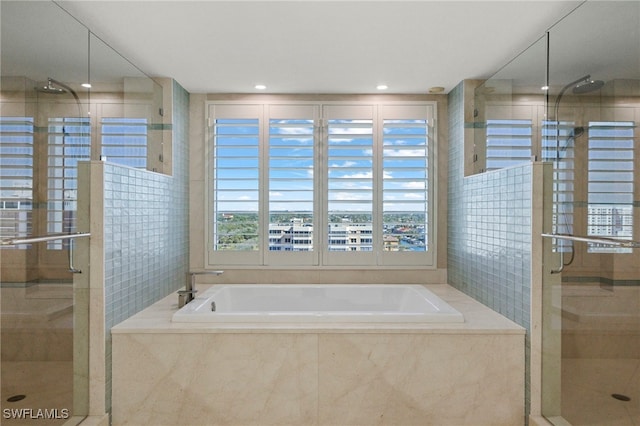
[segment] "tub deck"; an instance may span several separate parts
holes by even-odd
[[[308,323],[178,323],[171,320],[177,309],[177,295],[173,294],[113,328],[112,425],[135,424],[173,425],[194,424],[221,425],[362,425],[385,424],[420,425],[431,424],[459,426],[485,424],[510,426],[524,423],[524,329],[446,284],[426,286],[465,316],[464,323]]]
[[[112,328],[111,334],[148,333],[216,333],[266,331],[293,333],[312,330],[318,332],[376,332],[383,330],[390,332],[419,333],[450,333],[477,334],[495,333],[525,335],[525,329],[447,284],[431,284],[424,286],[438,296],[463,315],[465,321],[460,323],[450,322],[445,323],[361,322],[291,322],[287,323],[271,322],[235,322],[210,324],[197,322],[189,323],[172,322],[172,317],[178,310],[178,295],[173,293]],[[202,284],[197,286],[200,293],[207,291],[212,285]]]

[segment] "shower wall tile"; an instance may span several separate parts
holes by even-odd
[[[449,93],[449,142],[448,233],[448,283],[527,329],[526,347],[527,383],[526,391],[527,413],[529,405],[530,374],[529,370],[531,319],[532,209],[532,188],[533,164],[528,164],[465,177],[464,172],[465,150],[464,141],[466,126],[464,103],[466,87],[464,81]]]
[[[110,408],[111,382],[111,339],[110,330],[113,326],[126,319],[183,286],[188,270],[189,247],[188,220],[188,185],[189,179],[188,156],[188,116],[189,94],[174,81],[165,80],[165,94],[170,93],[172,97],[171,124],[163,127],[171,127],[172,156],[172,167],[171,176],[108,163],[104,163],[104,290],[106,351],[106,408]]]

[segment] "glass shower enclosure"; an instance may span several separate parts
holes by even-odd
[[[81,265],[77,246],[91,238],[81,224],[86,223],[87,212],[78,211],[78,163],[107,160],[125,166],[163,172],[167,165],[163,157],[162,88],[53,1],[2,1],[1,8],[0,153],[0,297],[1,372],[0,423],[9,425],[38,424],[54,425],[79,423],[89,412],[88,326],[90,286],[99,286],[103,283],[89,283],[88,264]]]
[[[467,175],[534,162],[543,164],[541,194],[532,194],[544,207],[532,221],[541,223],[531,240],[535,255],[531,277],[531,330],[528,336],[527,391],[531,412],[554,425],[640,425],[640,126],[640,3],[623,1],[583,2],[571,13],[559,21],[538,40],[489,79],[478,84],[474,96],[473,159],[464,166]]]
[[[553,254],[544,266],[546,303],[546,343],[543,368],[543,412],[553,424],[626,425],[640,424],[640,242],[640,85],[640,2],[587,2],[549,30],[548,69],[549,100],[546,113],[549,120],[547,131],[556,146],[546,151],[546,160],[554,164],[552,229],[545,237]]]
[[[1,392],[2,424],[60,424],[84,418],[88,404],[86,344],[81,325],[76,319],[88,310],[74,283],[74,276],[82,272],[73,263],[74,238],[86,238],[76,226],[77,206],[77,162],[91,159],[89,91],[80,84],[89,82],[89,39],[87,30],[52,2],[1,2],[2,70],[0,109],[0,258]],[[33,51],[33,44],[39,44],[47,54]]]

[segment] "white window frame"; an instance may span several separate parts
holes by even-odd
[[[50,117],[47,126],[47,222],[47,233],[70,233],[76,231],[77,219],[77,193],[78,189],[77,162],[90,160],[91,150],[91,130],[92,123],[90,117],[77,117],[77,115],[61,115],[58,117]],[[52,250],[66,249],[71,244],[71,240],[59,241],[47,242],[47,249]],[[79,130],[63,131],[68,126],[81,129]]]
[[[635,124],[634,120],[589,120],[587,134],[588,152],[587,205],[587,236],[615,238],[632,240],[634,233],[633,213],[634,209],[635,181],[635,137],[634,132]],[[589,243],[587,253],[613,253],[624,254],[632,253],[632,249],[615,247],[593,243]],[[626,211],[617,218],[623,222],[617,226],[628,231],[628,235],[620,235],[614,232],[615,227],[613,210],[619,209]],[[622,136],[612,133],[598,134],[599,129],[627,131],[632,134]],[[607,143],[598,143],[601,139],[617,141],[620,145],[629,144],[623,149],[619,145]],[[612,152],[621,152],[626,153],[627,157],[613,157]],[[619,167],[603,168],[608,163],[620,165]],[[593,200],[607,198],[603,203]],[[612,185],[616,190],[612,192]],[[599,212],[605,209],[605,213]],[[604,218],[605,223],[601,223]]]
[[[0,186],[0,238],[28,237],[32,232],[32,226],[34,179],[33,175],[35,154],[34,133],[35,129],[33,117],[11,116],[2,116],[0,122],[0,158],[2,158],[2,165],[0,165],[0,178],[2,182]],[[28,244],[9,248],[24,249],[30,248]]]
[[[333,102],[312,101],[209,101],[205,102],[206,135],[205,140],[205,183],[204,187],[205,215],[204,261],[206,268],[213,268],[241,266],[248,268],[337,268],[396,269],[410,267],[414,269],[435,269],[437,256],[437,103],[433,101]],[[373,252],[331,252],[327,249],[328,241],[327,193],[328,177],[327,165],[326,122],[332,115],[327,115],[326,110],[338,111],[350,119],[361,118],[359,111],[370,115],[373,121],[374,142],[373,189]],[[314,184],[314,214],[313,251],[269,251],[269,202],[268,198],[269,166],[269,118],[308,118],[309,110],[313,113],[317,124],[315,134],[317,149],[314,162],[314,174],[317,178]],[[258,118],[260,130],[259,159],[259,218],[260,250],[242,252],[214,250],[212,216],[215,212],[213,180],[215,176],[213,157],[213,138],[216,118]],[[382,177],[382,126],[384,119],[426,119],[428,128],[427,198],[428,202],[427,226],[428,250],[420,252],[385,252],[382,228],[383,199]],[[295,111],[307,111],[301,115]]]

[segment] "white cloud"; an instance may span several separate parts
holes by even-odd
[[[423,181],[417,181],[415,182],[408,182],[402,183],[402,187],[406,189],[425,189],[427,184]]]
[[[332,193],[330,198],[334,201],[367,201],[371,199],[371,193],[365,193],[343,192],[339,192],[337,193]]]
[[[425,149],[384,149],[384,157],[425,157],[425,153],[426,153]]]

